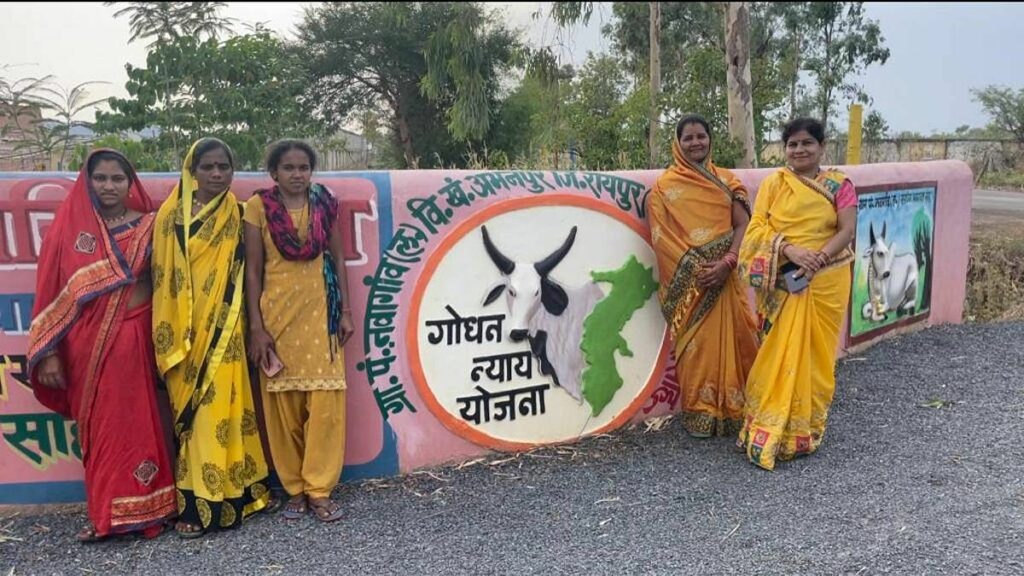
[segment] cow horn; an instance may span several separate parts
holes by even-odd
[[[534,265],[537,272],[543,277],[550,273],[565,257],[573,245],[577,231],[577,227],[573,226],[569,235],[561,247],[560,247],[548,256]]]
[[[501,253],[491,240],[485,225],[482,228],[483,240],[486,252],[499,270],[505,275],[509,275],[514,271],[515,263]]]

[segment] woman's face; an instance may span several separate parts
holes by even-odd
[[[90,176],[91,185],[101,207],[109,209],[115,208],[123,205],[125,199],[128,195],[131,181],[119,162],[105,159],[98,162]]]
[[[681,149],[685,158],[691,162],[696,163],[703,162],[709,153],[710,149],[710,137],[708,133],[702,125],[698,123],[688,123],[683,128],[679,140]]]
[[[293,148],[282,155],[277,168],[271,175],[283,192],[296,195],[305,194],[310,185],[312,169],[310,159],[304,150]]]
[[[199,190],[212,197],[220,194],[230,187],[233,177],[233,169],[229,158],[225,150],[221,148],[216,148],[203,154],[199,159],[193,174],[198,184]]]
[[[798,172],[814,172],[819,169],[824,149],[821,144],[809,133],[805,130],[801,130],[790,136],[786,143],[786,155],[789,165]]]

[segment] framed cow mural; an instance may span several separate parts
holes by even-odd
[[[925,320],[930,312],[934,257],[935,206],[937,190],[936,182],[858,189],[858,220],[855,244],[856,254],[850,312],[850,339],[853,344],[863,342],[895,328]]]

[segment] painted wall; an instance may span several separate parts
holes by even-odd
[[[665,326],[646,278],[657,278],[643,210],[644,197],[660,171],[604,173],[539,172],[399,171],[320,174],[318,178],[342,197],[346,258],[357,331],[345,349],[350,402],[344,480],[392,475],[497,450],[513,450],[605,431],[674,409],[679,397]],[[25,358],[39,246],[54,212],[74,180],[74,174],[0,174],[0,504],[74,502],[84,499],[75,427],[37,405],[27,384]],[[865,346],[895,329],[960,321],[965,293],[972,186],[972,173],[962,161],[852,166],[847,172],[861,191],[876,197],[922,187],[934,187],[931,287],[929,309],[875,326],[856,326]],[[563,330],[586,343],[583,350],[560,346],[557,335],[538,348],[533,337],[517,341],[513,332],[520,323],[529,336]],[[153,197],[164,200],[177,178],[173,174],[147,174],[142,177]],[[234,190],[242,199],[270,181],[261,174],[236,174]],[[506,277],[482,235],[486,225],[491,246],[518,269]],[[752,191],[770,170],[748,170],[738,174]],[[564,249],[564,253],[543,276],[533,265]],[[558,301],[569,303],[554,317],[547,306],[559,309]],[[566,296],[559,299],[549,280],[561,287]]]

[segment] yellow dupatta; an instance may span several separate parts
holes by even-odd
[[[672,331],[677,371],[681,389],[680,406],[684,428],[694,436],[728,435],[737,432],[741,422],[745,381],[757,351],[755,328],[745,293],[734,273],[723,285],[706,291],[698,288],[697,277],[702,264],[721,260],[730,249],[734,236],[732,214],[734,202],[740,202],[749,213],[746,188],[732,172],[715,166],[709,158],[699,164],[691,163],[683,156],[678,140],[673,139],[674,165],[659,177],[650,195],[648,210],[659,274],[659,295],[663,314]]]
[[[179,445],[175,474],[179,520],[206,530],[238,527],[245,516],[268,506],[267,468],[262,450],[246,362],[242,323],[244,258],[241,206],[229,189],[215,198],[193,217],[190,211],[197,185],[189,170],[198,141],[185,157],[180,181],[158,212],[153,246],[154,318],[154,345],[158,368],[166,382],[175,419],[175,431]]]
[[[765,179],[755,200],[754,210],[739,252],[739,269],[741,277],[754,289],[762,336],[769,331],[786,297],[786,292],[775,288],[779,267],[787,261],[781,253],[783,241],[811,250],[821,250],[838,229],[838,216],[835,206],[835,196],[847,176],[842,172],[832,169],[823,171],[813,180],[800,176],[788,168],[782,168]],[[853,252],[848,246],[820,272],[848,264],[853,260]]]
[[[242,220],[239,203],[228,189],[206,205],[193,217],[191,207],[198,186],[189,169],[197,141],[185,157],[179,182],[158,212],[153,249],[154,314],[153,331],[157,366],[161,376],[170,382],[172,370],[181,369],[178,385],[169,388],[175,415],[175,433],[179,436],[190,430],[195,413],[213,382],[213,378],[222,362],[245,362],[239,327],[243,302],[244,246],[241,240]]]

